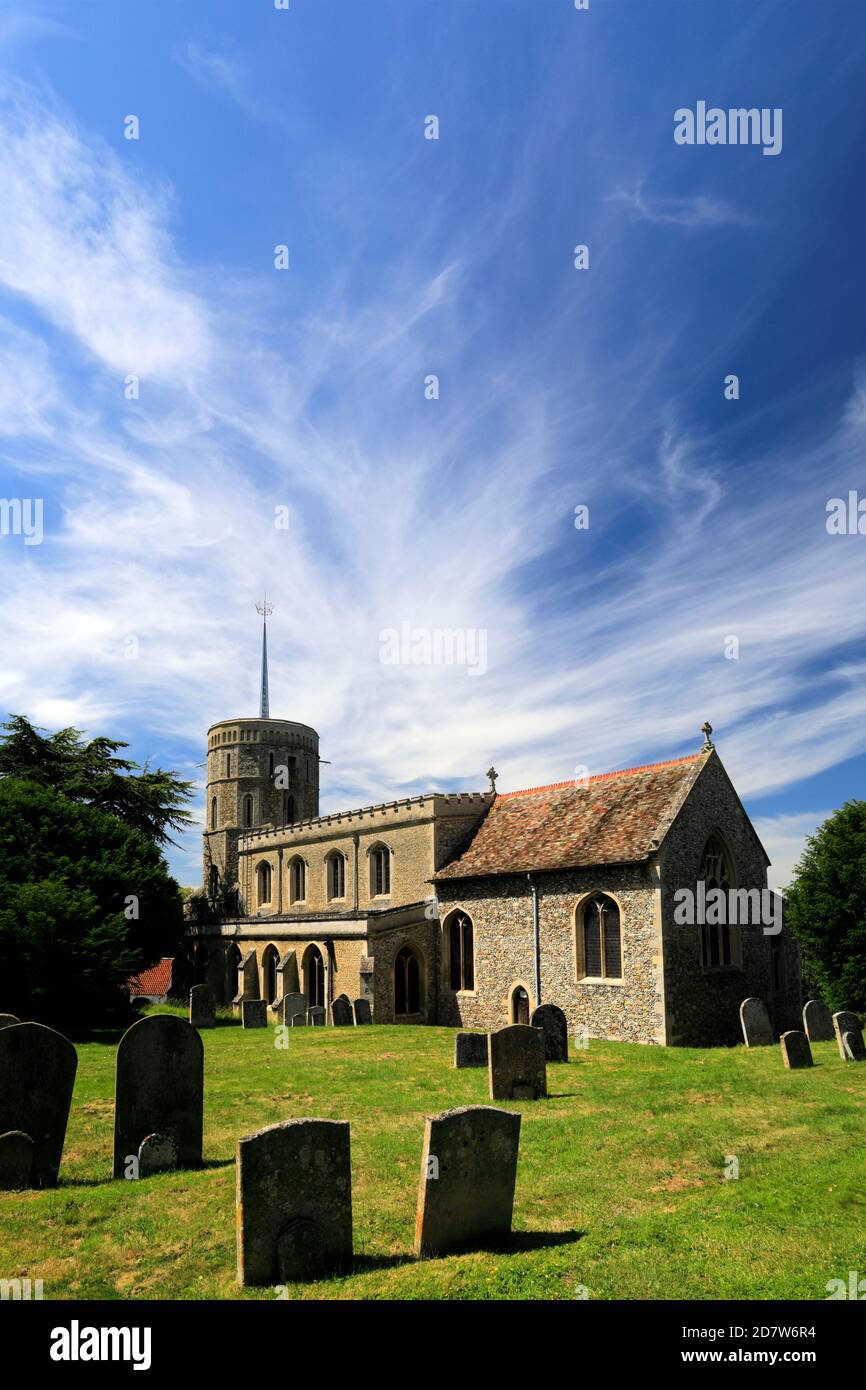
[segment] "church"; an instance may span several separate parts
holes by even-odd
[[[570,782],[499,792],[492,768],[487,789],[470,792],[436,792],[319,815],[319,736],[309,725],[269,717],[265,632],[260,717],[221,720],[208,730],[203,886],[189,902],[187,944],[194,979],[210,984],[222,1005],[259,998],[276,1007],[284,994],[303,992],[308,1006],[328,1007],[339,996],[370,1001],[374,1021],[489,1029],[528,1020],[539,1003],[557,1004],[578,1037],[667,1045],[712,1046],[741,1042],[738,1007],[748,995],[763,998],[777,1032],[802,1026],[799,948],[781,919],[771,932],[749,921],[685,923],[675,907],[684,889],[767,890],[768,857],[704,725],[704,743],[695,754]]]

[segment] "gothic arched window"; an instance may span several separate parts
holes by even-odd
[[[702,957],[704,970],[734,965],[734,956],[731,924],[728,920],[729,893],[734,881],[733,864],[730,852],[720,835],[714,833],[708,841],[703,853],[698,880],[704,882],[706,896],[713,890],[720,889],[725,896],[724,908],[721,914],[726,919],[722,922],[701,924],[702,942]],[[711,910],[713,904],[706,904],[707,908]]]
[[[290,880],[290,902],[303,902],[306,897],[306,866],[303,858],[297,857],[291,861],[289,868]]]
[[[246,795],[243,800],[243,823],[245,827],[251,827],[253,823],[253,799],[251,795]]]
[[[474,989],[474,933],[472,920],[467,913],[455,912],[450,915],[445,924],[448,967],[448,981],[451,989],[458,991],[470,991]]]
[[[622,947],[620,913],[617,905],[609,896],[598,894],[590,898],[582,907],[579,928],[581,934],[579,943],[582,947],[583,973],[585,977],[603,979],[622,979]]]
[[[211,801],[211,829],[214,830],[217,828],[217,798],[213,797]]]
[[[419,1014],[422,1009],[422,989],[420,964],[414,951],[409,947],[404,947],[399,951],[394,964],[394,1009],[395,1017],[405,1017]]]
[[[259,906],[270,904],[272,893],[272,869],[270,864],[265,861],[259,864],[257,871],[257,901]]]
[[[329,900],[345,898],[345,870],[346,862],[345,857],[340,851],[335,851],[327,858],[327,887]]]
[[[391,891],[391,854],[387,846],[378,846],[371,852],[371,885],[370,890],[372,896],[389,896]]]
[[[523,986],[518,986],[512,991],[511,1002],[511,1023],[528,1025],[530,1021],[530,1004],[528,992]]]

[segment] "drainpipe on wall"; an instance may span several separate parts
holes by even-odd
[[[541,1006],[541,974],[540,951],[539,912],[537,885],[530,872],[526,874],[532,892],[533,902],[533,927],[536,1003],[536,1007]]]

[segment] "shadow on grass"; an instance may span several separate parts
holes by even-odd
[[[118,1178],[110,1174],[104,1177],[88,1179],[62,1177],[56,1186],[45,1190],[57,1191],[61,1189],[88,1188],[96,1188],[115,1185],[126,1182],[147,1183],[149,1177],[175,1176],[181,1174],[201,1172],[235,1165],[236,1159],[233,1157],[228,1159],[205,1159],[199,1167],[169,1169],[161,1173],[149,1174],[137,1179]]]

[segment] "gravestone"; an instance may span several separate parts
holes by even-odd
[[[857,1016],[852,1011],[841,1011],[832,1015],[834,1030],[842,1060],[862,1061],[866,1059],[866,1049],[864,1045],[862,1033]]]
[[[351,1003],[346,995],[342,994],[335,999],[331,1006],[331,1019],[333,1026],[353,1026],[354,1018]]]
[[[772,1045],[773,1039],[773,1032],[766,1006],[760,998],[750,997],[742,1001],[740,1008],[740,1018],[744,1040],[747,1047],[766,1046]]]
[[[208,985],[200,984],[192,987],[190,991],[189,1008],[189,1021],[192,1026],[198,1028],[210,1028],[215,1026],[216,1020],[216,1005],[214,993]]]
[[[20,1190],[30,1187],[33,1168],[34,1143],[31,1137],[19,1130],[0,1134],[0,1190]]]
[[[372,1012],[369,1000],[365,998],[359,998],[353,1001],[353,1005],[354,1021],[356,1026],[367,1025],[372,1024]]]
[[[33,1149],[29,1186],[37,1188],[53,1186],[57,1183],[77,1065],[77,1053],[72,1044],[58,1032],[41,1024],[28,1022],[12,1024],[0,1030],[0,1135],[20,1131],[31,1138]]]
[[[487,1067],[488,1063],[488,1035],[484,1033],[458,1033],[455,1038],[455,1057],[454,1064],[455,1068]]]
[[[300,1013],[306,1013],[307,1003],[305,994],[295,991],[285,995],[278,1003],[278,1022],[290,1027],[295,1016]]]
[[[307,1019],[306,1012],[300,1012],[292,1015],[290,1026],[296,1027],[305,1026],[307,1025]]]
[[[267,1028],[267,1006],[264,1000],[243,999],[241,1003],[242,1024],[243,1028]]]
[[[239,1140],[237,1148],[237,1277],[239,1284],[259,1286],[315,1279],[349,1269],[352,1259],[352,1231],[350,1127],[348,1122],[317,1119],[292,1119],[268,1127]]]
[[[327,1012],[325,1008],[320,1006],[311,1006],[307,1012],[307,1020],[308,1026],[323,1026],[326,1024]]]
[[[825,1003],[819,999],[808,1000],[803,1009],[803,1022],[804,1030],[810,1042],[833,1041],[834,1035],[833,1020],[829,1009]]]
[[[177,1144],[171,1134],[150,1134],[143,1139],[138,1149],[139,1177],[154,1173],[174,1170],[178,1168],[178,1153]]]
[[[562,1009],[553,1004],[543,1004],[536,1008],[531,1015],[530,1025],[543,1030],[545,1045],[545,1058],[547,1062],[568,1062],[568,1030],[566,1017]]]
[[[187,1022],[172,1015],[151,1015],[133,1024],[123,1035],[117,1050],[115,1104],[114,1177],[124,1177],[129,1157],[139,1156],[144,1141],[153,1136],[170,1136],[176,1147],[176,1166],[182,1168],[200,1167],[202,1160],[203,1105],[203,1045],[198,1031]]]
[[[490,1098],[494,1100],[526,1100],[546,1097],[546,1069],[544,1036],[542,1030],[525,1024],[513,1024],[490,1033],[488,1059]]]
[[[795,1069],[813,1066],[813,1061],[809,1041],[805,1033],[799,1030],[791,1030],[783,1033],[780,1038],[781,1048],[785,1067],[789,1069]]]
[[[0,1013],[0,1030],[20,1022],[20,1021],[17,1017],[7,1013]]]
[[[521,1120],[520,1114],[486,1106],[468,1106],[426,1118],[416,1218],[415,1254],[420,1258],[477,1248],[510,1235]]]

